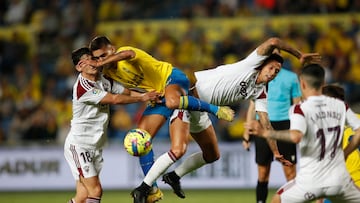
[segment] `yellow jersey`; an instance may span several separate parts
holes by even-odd
[[[154,90],[159,93],[164,94],[166,84],[167,80],[173,69],[172,64],[166,62],[160,61],[156,59],[144,51],[133,47],[125,46],[120,48],[116,51],[118,52],[126,50],[131,50],[135,52],[135,57],[127,60],[122,60],[117,63],[117,68],[106,68],[102,70],[104,74],[119,82],[129,89],[137,90],[141,92],[150,91]]]
[[[346,167],[355,183],[359,188],[360,186],[360,150],[359,148],[355,150],[348,156],[348,157],[346,161]],[[349,127],[347,127],[344,132],[343,143],[343,148],[345,148],[349,143],[351,139],[354,134],[353,130]],[[360,117],[360,115],[357,116]]]

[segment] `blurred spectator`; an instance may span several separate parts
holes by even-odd
[[[4,17],[5,24],[10,25],[17,24],[21,24],[26,22],[26,18],[28,13],[30,9],[29,10],[28,0],[9,0],[9,3],[6,11]]]
[[[0,1],[0,26],[3,26],[5,23],[5,14],[8,10],[8,5],[6,1]]]
[[[316,42],[317,42],[321,34],[320,35],[320,31],[318,27],[314,23],[310,23],[308,26],[308,30],[305,35],[306,38],[311,50],[314,50]]]
[[[9,126],[8,137],[7,136],[8,141],[7,143],[11,145],[22,144],[23,144],[24,138],[24,137],[26,133],[30,127],[31,123],[31,115],[33,111],[33,105],[30,101],[28,102],[24,102],[17,106],[17,110],[15,115],[13,117]]]
[[[120,20],[124,12],[123,2],[115,0],[103,0],[99,6],[97,14],[99,20],[102,21],[111,21]]]
[[[158,32],[158,40],[157,45],[154,51],[155,51],[155,57],[160,59],[163,61],[167,61],[176,62],[176,60],[174,58],[175,50],[176,52],[177,41],[166,28],[160,28]]]
[[[61,27],[60,13],[56,3],[55,2],[57,1],[50,1],[48,6],[42,9],[37,10],[34,12],[34,16],[38,15],[36,19],[35,17],[32,22],[33,24],[34,25],[38,27],[39,31],[39,35],[43,36],[45,38],[52,38],[56,37],[59,31],[61,30],[62,26]]]
[[[0,135],[1,133],[0,143],[7,140],[9,135],[9,131],[11,122],[16,111],[15,101],[17,95],[17,91],[13,84],[10,82],[9,78],[2,78],[0,81]]]
[[[91,13],[91,10],[87,11],[82,9],[84,9],[84,8],[82,4],[82,1],[73,0],[69,0],[69,2],[61,11],[61,21],[62,25],[61,34],[59,34],[63,37],[75,37],[78,33],[79,30],[84,29],[85,26],[82,26],[82,18],[84,13],[89,12]]]
[[[57,130],[58,126],[57,125],[55,116],[49,109],[45,109],[44,106],[40,105],[32,109],[32,110],[26,122],[28,122],[28,127],[25,131],[22,137],[23,141],[42,141],[54,143],[56,140],[57,134]]]
[[[24,63],[28,60],[27,56],[28,52],[28,43],[27,45],[24,39],[23,39],[18,31],[15,30],[11,32],[11,36],[10,40],[5,40],[1,42],[2,46],[1,47],[0,55],[1,55],[0,73],[5,74],[14,74],[14,68],[17,63]]]
[[[238,1],[236,0],[219,0],[219,12],[220,16],[232,17],[235,16],[236,13],[238,9]]]

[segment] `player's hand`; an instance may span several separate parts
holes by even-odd
[[[99,63],[95,60],[85,59],[83,59],[79,61],[78,65],[82,66],[85,65],[89,65],[95,67],[99,67]]]
[[[284,158],[283,155],[278,154],[280,155],[278,155],[274,155],[275,159],[281,163],[283,165],[287,166],[291,166],[294,164]]]
[[[243,139],[242,144],[242,145],[245,150],[250,151],[250,146],[251,144],[249,140],[247,140]]]
[[[142,95],[142,101],[146,102],[147,101],[156,102],[159,98],[160,94],[155,91],[152,91],[144,93]]]
[[[321,58],[322,58],[320,54],[318,53],[303,53],[300,58],[301,59],[299,59],[302,65],[306,65],[309,64],[314,63],[318,64],[321,63]]]

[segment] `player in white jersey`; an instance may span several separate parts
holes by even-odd
[[[272,203],[282,202],[287,203],[308,202],[320,198],[325,197],[329,199],[333,202],[348,202],[352,203],[359,202],[360,198],[360,189],[355,186],[346,168],[345,164],[344,153],[342,149],[342,139],[345,123],[350,126],[355,130],[356,134],[360,135],[360,121],[344,102],[338,99],[322,95],[322,89],[325,73],[323,68],[317,64],[311,64],[304,67],[300,75],[300,83],[303,96],[305,100],[301,103],[294,105],[290,110],[290,119],[291,123],[290,130],[277,131],[265,129],[255,121],[245,124],[251,134],[291,142],[298,143],[300,153],[299,168],[296,178],[290,181],[280,188],[272,199]]]
[[[158,94],[154,92],[130,95],[131,92],[118,83],[110,79],[106,78],[100,73],[98,69],[88,65],[79,65],[78,62],[82,59],[91,58],[91,51],[87,48],[81,48],[72,52],[72,57],[76,70],[80,72],[76,81],[73,87],[73,117],[71,121],[71,128],[64,143],[64,155],[70,167],[72,173],[76,181],[76,196],[69,201],[71,203],[98,203],[101,201],[102,189],[99,178],[99,174],[101,170],[103,161],[102,154],[102,150],[106,142],[109,117],[109,104],[124,104],[138,102],[143,102],[151,100],[156,101]]]
[[[218,105],[233,105],[250,99],[255,101],[255,107],[261,122],[267,128],[271,128],[267,113],[267,96],[266,87],[268,82],[275,78],[281,67],[283,60],[281,56],[273,53],[275,49],[286,51],[299,59],[301,63],[316,62],[320,61],[320,55],[316,53],[303,53],[289,45],[279,38],[269,38],[255,49],[251,54],[241,61],[232,64],[222,65],[216,68],[195,72],[196,83],[192,91],[194,95],[204,101]],[[207,113],[203,112],[192,111],[190,119],[191,122],[190,127],[191,134],[194,139],[199,145],[202,151],[194,153],[173,171],[163,175],[163,181],[171,186],[176,194],[181,198],[185,197],[180,185],[180,178],[192,170],[200,167],[207,163],[211,163],[219,159],[220,154],[214,129]],[[292,165],[277,150],[276,142],[269,140],[269,144],[276,159],[286,165]]]

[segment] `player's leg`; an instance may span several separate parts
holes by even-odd
[[[292,166],[288,166],[282,165],[285,177],[287,180],[288,181],[294,179],[296,176],[296,165],[297,161],[296,148],[296,144],[285,142],[277,141],[278,149],[280,153],[281,154],[283,155],[285,159],[290,161],[293,165]]]
[[[286,177],[287,181],[289,181],[295,178],[296,174],[297,153],[296,150],[296,144],[290,143],[289,142],[277,141],[277,144],[279,152],[286,160],[290,161],[293,165],[291,166],[287,166],[283,165],[283,169],[285,177]],[[271,122],[272,127],[276,130],[286,130],[290,128],[290,121],[288,120],[283,120],[285,121],[281,121]]]
[[[182,176],[208,163],[212,163],[216,161],[220,158],[220,152],[214,127],[211,125],[206,128],[206,129],[196,133],[191,133],[193,138],[198,144],[201,149],[201,152],[193,153],[195,154],[199,154],[199,159],[202,161],[196,161],[198,162],[193,161],[195,166],[193,167],[189,167],[190,170],[183,171],[182,172],[180,166],[176,171]],[[192,162],[190,158],[189,160],[190,164]]]
[[[257,203],[265,203],[268,195],[268,186],[270,171],[271,165],[273,158],[273,154],[267,143],[267,141],[263,138],[259,138],[261,137],[254,136],[255,148],[255,157],[257,165],[258,171],[258,179],[256,189],[256,199]]]
[[[193,153],[178,166],[174,171],[167,173],[163,175],[163,181],[168,184],[173,188],[175,194],[181,198],[185,198],[185,195],[181,188],[180,182],[180,178],[190,172],[199,168],[208,163],[211,163],[219,159],[220,153],[217,142],[215,131],[208,116],[207,112],[199,112],[195,111],[191,113],[191,126],[190,128],[191,134],[194,139],[199,145],[202,151]]]
[[[351,179],[344,181],[344,183],[340,186],[341,188],[340,192],[342,194],[334,197],[336,198],[329,197],[332,203],[343,202],[354,203],[359,202],[360,198],[360,188],[356,186],[352,179]]]
[[[64,146],[64,154],[67,161],[69,165],[73,175],[75,179],[81,183],[83,187],[81,187],[78,183],[76,188],[81,190],[76,192],[76,197],[75,202],[85,202],[89,201],[92,202],[100,202],[102,194],[102,188],[98,176],[101,170],[103,161],[102,154],[102,150],[92,150],[85,148],[66,142]],[[80,199],[85,197],[86,193],[86,200]],[[84,188],[86,191],[85,193]]]
[[[289,160],[289,161],[294,164],[292,166],[288,166],[282,165],[283,169],[286,180],[289,181],[295,178],[296,176],[296,145],[291,143],[279,143],[279,140],[278,143],[278,147],[280,154],[282,154],[283,155],[285,159]]]
[[[86,199],[88,196],[88,194],[86,189],[82,183],[79,181],[81,180],[77,180],[76,183],[76,192],[75,197],[71,199],[68,203],[85,203]]]
[[[274,196],[272,198],[271,203],[281,203],[280,195],[276,194],[274,194]]]
[[[172,74],[169,76],[168,83],[165,90],[165,104],[168,108],[173,109],[184,109],[196,111],[203,111],[211,113],[216,116],[220,119],[223,119],[228,121],[232,121],[234,117],[234,111],[230,108],[226,106],[222,106],[222,107],[210,104],[195,97],[187,94],[187,90],[189,89],[189,80],[183,72],[176,68],[174,68]]]
[[[169,117],[166,115],[161,115],[164,114],[170,114],[172,111],[167,110],[167,108],[159,106],[160,107],[148,107],[145,111],[139,122],[137,127],[145,130],[150,133],[151,136],[154,137],[161,127],[166,121],[166,117]],[[148,154],[139,157],[140,166],[141,166],[144,176],[147,174],[154,162],[154,153],[152,148],[151,150]],[[156,181],[152,184],[152,188],[147,198],[146,203],[153,203],[158,201],[162,199],[163,198],[163,194],[159,188],[158,187]]]
[[[80,181],[86,189],[88,194],[88,196],[85,202],[88,203],[99,203],[101,202],[102,192],[103,192],[101,183],[100,182],[99,175],[103,164],[102,149],[98,149],[100,150],[94,150],[83,153],[86,155],[80,157],[83,158],[84,163],[86,162],[90,162],[93,164],[87,164],[89,167],[89,172],[82,172],[80,175]]]
[[[75,202],[86,202],[87,197],[92,197],[100,199],[102,194],[102,190],[100,182],[98,176],[101,170],[103,161],[102,154],[101,150],[91,150],[69,143],[65,140],[64,151],[64,155],[66,160],[70,167],[72,174],[76,181],[76,191]],[[90,178],[90,183],[86,182],[87,178]]]
[[[141,118],[139,122],[137,127],[146,131],[149,132],[152,137],[153,138],[161,127],[166,121],[166,119],[163,115],[157,114],[151,114],[145,113]],[[151,150],[148,154],[139,157],[140,164],[144,174],[145,176],[151,167],[154,161],[154,156],[153,149],[151,149]],[[144,112],[148,112],[147,110]]]
[[[88,195],[85,202],[88,203],[100,203],[102,195],[102,189],[99,178],[98,176],[94,176],[88,178],[80,177],[80,181],[86,189],[88,193]]]
[[[140,186],[136,188],[132,191],[132,195],[134,199],[134,203],[144,202],[150,191],[151,186],[156,179],[162,174],[174,163],[183,156],[186,151],[188,142],[189,128],[189,116],[187,111],[181,110],[175,110],[173,115],[170,119],[170,133],[171,147],[169,151],[159,156],[154,163],[148,172]]]
[[[257,165],[258,171],[258,180],[256,188],[256,195],[257,203],[265,203],[268,195],[268,186],[270,170],[270,165],[259,165],[259,164]]]
[[[85,203],[87,196],[88,198],[88,193],[86,189],[82,183],[80,181],[79,174],[77,168],[76,162],[74,161],[72,151],[71,152],[70,147],[71,145],[67,142],[65,142],[64,151],[64,155],[67,162],[70,167],[72,174],[76,181],[76,191],[75,195],[72,199],[67,202],[70,203]]]

